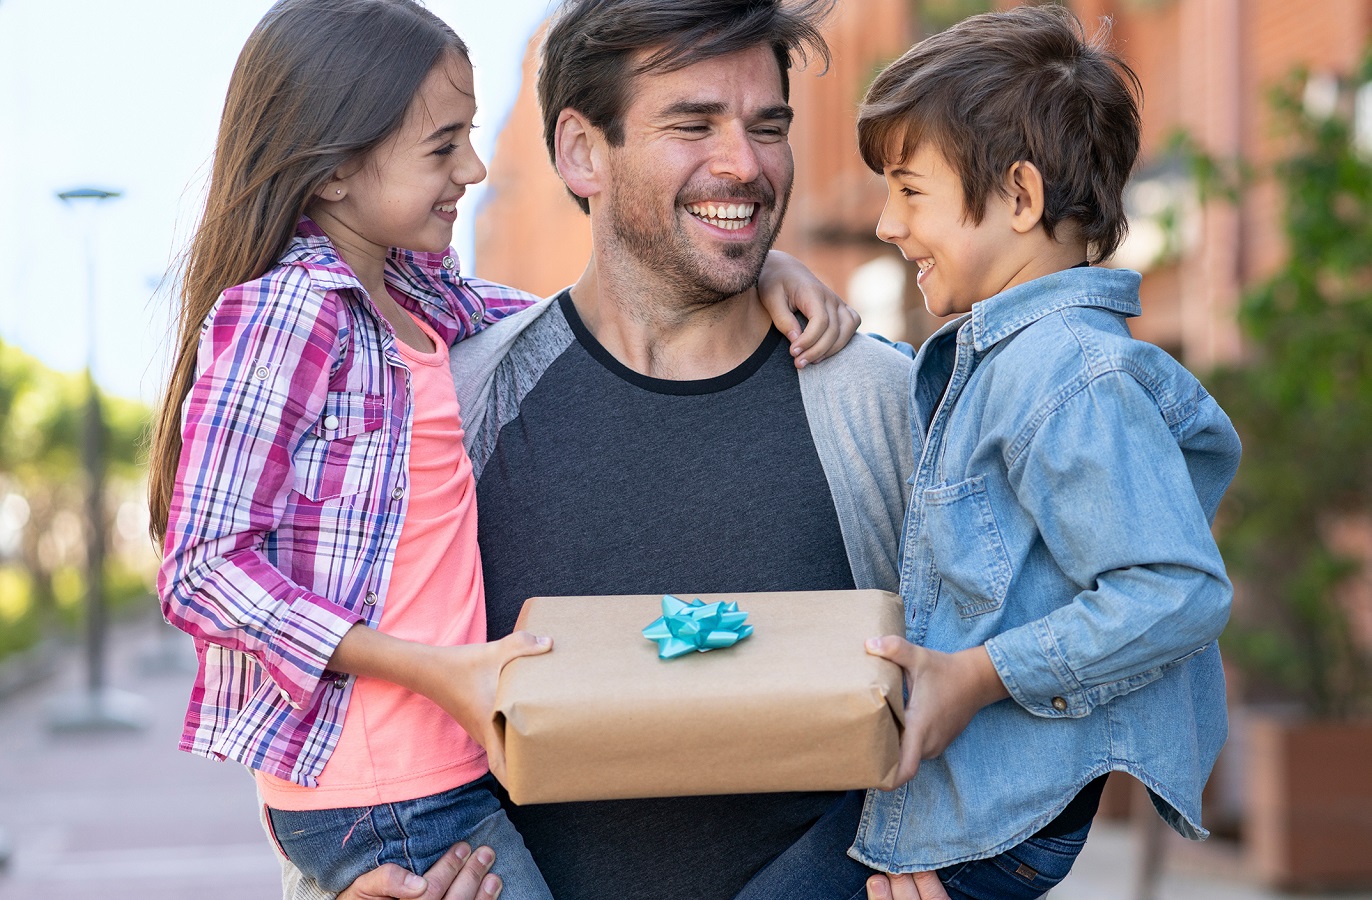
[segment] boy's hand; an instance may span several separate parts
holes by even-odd
[[[769,252],[759,277],[758,290],[760,299],[776,327],[790,342],[790,350],[797,368],[825,359],[844,347],[851,340],[861,321],[859,314],[821,281],[806,267],[792,256],[773,249]],[[803,333],[793,311],[799,311],[808,321]]]
[[[935,872],[920,872],[922,873],[892,875],[880,874],[871,876],[866,882],[867,900],[950,900],[949,896]]]
[[[905,733],[902,739],[897,780],[902,785],[915,776],[921,760],[935,758],[957,737],[981,708],[1009,696],[984,647],[976,647],[950,654],[919,647],[896,635],[869,639],[866,643],[867,652],[894,662],[904,669],[908,697],[905,710]]]

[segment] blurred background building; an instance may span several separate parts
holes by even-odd
[[[1265,96],[1298,65],[1312,70],[1311,103],[1350,102],[1351,82],[1372,29],[1372,1],[1351,0],[1293,3],[1288,0],[1075,0],[1069,4],[1093,32],[1108,17],[1117,50],[1139,75],[1144,89],[1142,158],[1130,196],[1131,238],[1113,262],[1145,272],[1143,315],[1136,323],[1136,336],[1158,343],[1201,371],[1241,352],[1233,311],[1241,287],[1271,272],[1282,256],[1275,191],[1270,183],[1256,183],[1237,203],[1198,204],[1196,186],[1173,142],[1184,131],[1200,149],[1222,160],[1245,158],[1257,169],[1272,162],[1285,148]],[[865,167],[854,149],[855,108],[873,74],[921,37],[977,11],[1010,5],[972,0],[848,0],[839,4],[827,30],[834,57],[831,69],[820,78],[815,67],[793,80],[792,102],[799,113],[791,137],[797,168],[795,193],[778,247],[799,256],[863,311],[867,329],[917,342],[934,327],[896,249],[876,241],[873,230],[886,194],[880,180]],[[544,153],[534,88],[536,37],[526,60],[524,84],[490,167],[490,191],[477,228],[477,255],[481,275],[549,295],[575,280],[589,253],[586,220],[566,195]],[[1372,104],[1364,100],[1362,129],[1372,129]]]

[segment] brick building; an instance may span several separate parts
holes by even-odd
[[[1372,0],[1324,0],[1314,4],[1281,0],[1072,0],[1070,4],[1092,31],[1103,17],[1111,18],[1115,47],[1137,72],[1144,86],[1144,151],[1130,197],[1132,236],[1114,263],[1144,270],[1144,314],[1136,323],[1135,334],[1166,347],[1199,371],[1241,352],[1233,311],[1241,287],[1271,271],[1282,255],[1274,187],[1261,174],[1284,151],[1268,105],[1266,92],[1299,65],[1312,71],[1307,101],[1327,104],[1355,97],[1349,83],[1372,33]],[[792,134],[797,176],[790,212],[777,246],[797,255],[863,310],[867,328],[917,341],[937,324],[929,318],[897,252],[872,236],[885,190],[856,155],[854,135],[855,107],[873,73],[930,29],[979,5],[971,0],[839,0],[827,30],[834,63],[821,78],[815,66],[793,77],[792,103],[799,113]],[[478,214],[477,255],[482,276],[550,294],[575,280],[590,251],[586,220],[564,191],[546,158],[533,86],[535,40],[525,64],[525,82],[491,164],[489,199]],[[1185,168],[1168,151],[1172,136],[1183,128],[1204,150],[1221,159],[1245,158],[1260,174],[1238,203],[1198,204]]]

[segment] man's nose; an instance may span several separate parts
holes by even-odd
[[[756,147],[746,128],[740,126],[723,129],[716,145],[712,161],[712,173],[717,177],[734,179],[742,183],[750,183],[759,177],[761,169]]]

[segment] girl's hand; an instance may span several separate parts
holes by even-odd
[[[330,659],[330,668],[336,671],[383,679],[429,698],[449,715],[486,750],[491,771],[498,779],[504,776],[504,759],[497,742],[493,723],[494,701],[499,674],[505,665],[515,658],[545,653],[552,649],[552,639],[520,631],[492,643],[439,647],[399,639],[359,624],[348,631]]]
[[[844,347],[856,332],[861,320],[860,314],[814,276],[808,268],[788,254],[774,250],[767,255],[758,283],[759,298],[778,329],[791,343],[790,351],[797,368],[825,359]],[[803,332],[793,311],[797,311],[808,320]]]
[[[429,659],[417,690],[442,708],[487,751],[490,769],[497,779],[504,781],[504,760],[493,723],[494,702],[499,675],[504,666],[515,658],[545,653],[552,649],[551,638],[537,637],[527,631],[517,631],[498,641],[482,644],[428,648]]]
[[[1009,696],[984,647],[980,646],[952,653],[939,652],[915,645],[897,635],[869,639],[866,643],[867,652],[891,661],[904,668],[907,699],[904,716],[906,729],[901,742],[897,781],[902,785],[914,777],[922,760],[937,757],[966,727],[981,708]]]

